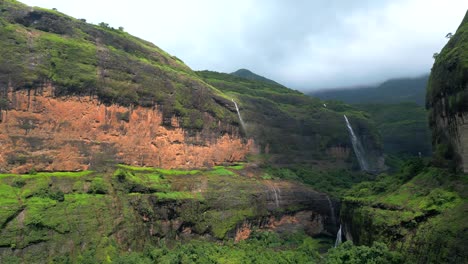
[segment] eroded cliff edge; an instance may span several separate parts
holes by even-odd
[[[429,123],[431,127],[433,135],[432,139],[434,148],[435,161],[440,165],[448,165],[452,167],[461,169],[465,172],[468,172],[468,14],[467,14],[456,32],[450,39],[446,45],[436,57],[429,81],[426,101],[429,112]]]
[[[167,170],[119,165],[115,172],[99,173],[89,171],[73,172],[38,173],[34,175],[1,175],[0,180],[1,195],[0,230],[0,262],[11,256],[20,257],[24,262],[47,263],[55,256],[67,256],[74,262],[80,262],[80,256],[90,253],[101,263],[120,252],[141,252],[149,246],[157,246],[160,241],[188,240],[198,238],[215,242],[225,239],[245,240],[256,230],[272,230],[285,233],[304,232],[310,235],[332,235],[336,233],[336,211],[328,206],[336,204],[324,194],[298,183],[275,180],[264,180],[259,177],[257,169],[241,165],[214,168],[210,170]]]
[[[41,89],[12,91],[8,91],[9,110],[2,111],[2,119],[0,123],[0,170],[23,174],[31,170],[44,171],[74,171],[107,166],[109,162],[165,168],[198,168],[242,161],[253,149],[253,141],[240,138],[237,127],[217,122],[207,113],[203,117],[206,123],[214,123],[218,126],[212,130],[188,131],[180,127],[178,119],[172,116],[170,125],[163,125],[163,113],[157,106],[153,107],[106,105],[93,98],[72,96],[63,97],[54,97],[54,87],[49,85]]]

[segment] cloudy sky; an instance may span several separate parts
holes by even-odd
[[[123,26],[127,32],[152,42],[172,54],[180,58],[194,70],[208,69],[223,72],[231,72],[241,68],[246,68],[293,88],[304,91],[327,88],[377,83],[389,78],[421,75],[430,71],[433,62],[432,55],[440,50],[447,41],[445,35],[449,32],[455,32],[467,10],[468,4],[465,0],[249,0],[108,0],[19,0],[29,5],[53,8],[77,18],[83,18],[92,23],[106,22],[115,27]]]

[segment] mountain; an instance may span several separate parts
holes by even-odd
[[[431,132],[429,127],[426,109],[422,106],[412,103],[400,103],[398,104],[358,104],[353,106],[360,110],[367,112],[370,120],[372,120],[381,136],[384,152],[388,154],[400,156],[402,155],[413,156],[423,155],[424,156],[429,156],[432,154],[431,137]]]
[[[369,103],[373,104],[377,103],[386,104],[394,104],[402,102],[413,102],[423,106],[425,103],[425,98],[426,88],[429,77],[429,75],[425,75],[417,78],[401,78],[388,80],[381,84],[376,86],[359,87],[321,90],[308,94],[319,98],[323,100],[337,100],[352,104],[364,104]]]
[[[2,1],[0,22],[0,126],[2,133],[0,171],[27,172],[32,169],[49,171],[94,169],[109,161],[169,168],[188,168],[242,161],[251,150],[252,144],[241,138],[236,111],[229,98],[199,78],[197,74],[179,60],[150,43],[108,26],[104,23],[93,25],[53,10],[28,7],[16,1]]]
[[[393,175],[381,175],[376,181],[360,183],[352,187],[343,200],[341,215],[344,236],[355,243],[367,245],[377,242],[385,242],[389,247],[397,249],[404,254],[404,263],[468,263],[468,253],[466,244],[468,235],[468,182],[466,149],[468,149],[468,136],[466,120],[468,109],[468,99],[467,95],[468,83],[468,11],[460,26],[436,58],[432,68],[427,89],[427,100],[434,153],[431,160],[416,158],[405,163],[399,172]]]
[[[436,61],[432,72],[427,104],[431,112],[435,159],[420,157],[403,162],[401,156],[391,155],[392,163],[399,163],[396,173],[385,171],[383,149],[392,131],[397,139],[392,146],[414,151],[423,147],[412,139],[425,136],[418,121],[424,110],[413,103],[390,105],[350,105],[334,100],[325,102],[275,83],[211,71],[194,72],[181,61],[154,45],[104,23],[93,25],[53,10],[27,6],[13,0],[2,0],[0,4],[0,187],[0,263],[340,263],[344,262],[367,263],[466,263],[468,258],[466,247],[467,174],[461,173],[462,160],[451,158],[463,155],[465,127],[459,120],[464,116],[466,78],[464,26],[455,34]],[[356,245],[346,242],[334,248],[338,233]],[[364,160],[369,164],[367,171],[360,170]],[[406,126],[406,134],[399,131]],[[354,155],[357,148],[362,155]]]
[[[430,131],[427,119],[427,111],[424,110],[426,87],[429,76],[425,75],[417,78],[404,78],[388,80],[380,85],[372,87],[352,88],[319,91],[309,94],[325,100],[336,100],[345,102],[351,104],[356,108],[369,114],[369,118],[375,123],[382,138],[384,152],[388,154],[399,155],[411,155],[416,156],[420,153],[425,156],[431,155]]]
[[[91,169],[105,166],[106,162],[169,168],[192,168],[244,161],[249,153],[266,153],[285,164],[291,164],[301,160],[308,162],[318,160],[326,166],[338,157],[343,168],[352,166],[353,157],[346,127],[342,115],[347,114],[368,149],[376,171],[382,167],[381,150],[377,133],[361,113],[345,107],[340,110],[325,108],[320,101],[272,82],[251,80],[227,74],[196,73],[175,57],[168,54],[154,45],[104,23],[93,25],[53,10],[30,8],[16,1],[1,1],[0,54],[0,123],[5,139],[1,147],[0,170],[21,173],[36,170],[46,171]],[[247,128],[242,128],[232,98],[236,100],[247,124]]]
[[[244,78],[249,80],[260,81],[275,85],[281,85],[276,82],[267,78],[264,77],[256,74],[246,69],[240,69],[230,74],[232,75]]]
[[[241,114],[246,124],[245,131],[246,135],[254,138],[259,147],[261,153],[269,154],[276,159],[275,163],[286,164],[315,161],[326,167],[330,166],[337,168],[344,161],[350,158],[355,158],[352,154],[352,147],[344,120],[343,115],[347,115],[368,152],[369,161],[377,172],[382,169],[383,164],[380,141],[378,133],[365,114],[357,109],[341,103],[331,104],[327,107],[320,100],[307,96],[300,92],[292,90],[281,85],[260,81],[250,80],[228,74],[209,71],[196,72],[203,80],[224,93],[229,97],[238,102]]]
[[[343,115],[346,114],[367,151],[373,173],[383,169],[382,152],[378,133],[364,112],[339,102],[327,108],[321,101],[275,83],[253,80],[216,72],[194,72],[181,61],[148,42],[102,23],[93,25],[53,10],[27,6],[13,0],[2,0],[0,4],[0,200],[0,263],[147,263],[135,259],[146,258],[153,262],[191,262],[194,248],[204,242],[205,251],[223,246],[251,253],[236,262],[245,263],[277,259],[301,263],[310,260],[310,256],[331,246],[338,228],[338,197],[352,185],[375,176],[362,173],[354,155]],[[205,262],[221,262],[225,255]],[[272,248],[266,248],[265,239],[271,241]],[[231,247],[232,241],[247,241]]]

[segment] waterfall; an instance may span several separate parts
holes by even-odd
[[[341,224],[337,234],[335,243],[335,247],[336,247],[340,244],[342,243],[342,227]]]
[[[240,111],[236,102],[232,99],[232,101],[234,104],[239,118],[240,122],[241,125],[243,130],[245,131],[243,132],[246,132],[245,128],[245,124],[241,116]]]
[[[280,196],[277,194],[281,192],[280,191],[273,183],[272,186],[273,184],[273,189],[272,187],[273,191],[275,200],[276,207],[279,208],[280,204]]]
[[[334,226],[336,224],[335,213],[332,201],[330,200],[329,196],[326,196],[329,204],[331,216],[331,220]]]
[[[351,137],[352,144],[354,152],[358,160],[361,170],[365,171],[369,171],[369,166],[365,158],[365,152],[363,147],[360,141],[356,136],[351,125],[348,120],[346,116],[344,114],[344,118]]]
[[[276,187],[274,183],[271,182],[266,185],[270,188],[268,188],[267,197],[267,199],[271,197],[270,195],[272,192],[275,203],[277,209],[278,208],[280,207],[281,199],[281,193],[280,189]]]

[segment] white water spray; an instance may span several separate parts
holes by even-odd
[[[278,209],[280,205],[280,189],[276,187],[274,183],[272,183],[272,188],[275,200],[275,204]]]
[[[365,152],[363,147],[360,141],[356,136],[351,125],[348,120],[346,116],[345,114],[344,117],[347,127],[350,133],[353,149],[356,156],[358,160],[361,170],[365,171],[369,171],[369,166],[365,158]]]
[[[335,248],[340,244],[342,243],[342,227],[340,224],[340,227],[338,231],[335,243]]]
[[[245,128],[245,124],[241,116],[240,111],[236,102],[232,99],[232,101],[234,104],[239,118],[242,128],[244,131],[245,132],[246,132]]]

